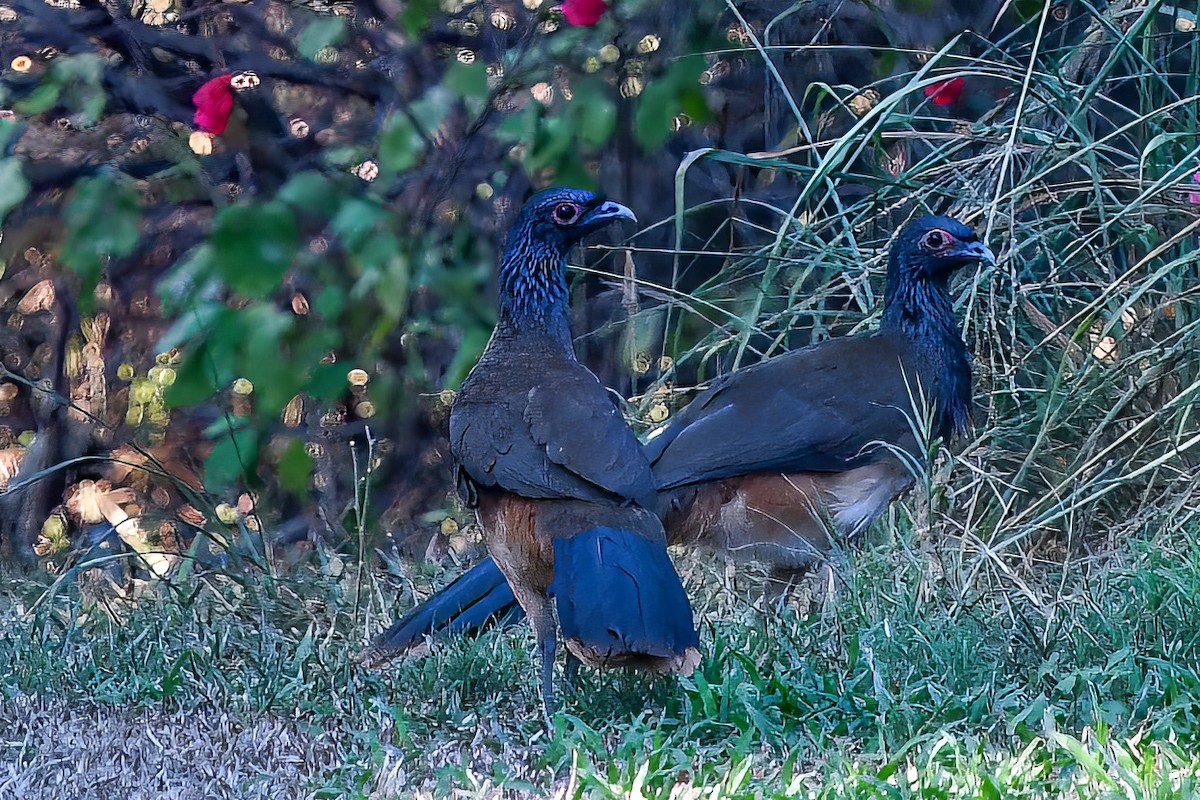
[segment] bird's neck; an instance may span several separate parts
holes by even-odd
[[[884,309],[881,327],[885,331],[899,333],[912,340],[939,339],[944,338],[960,340],[959,331],[954,315],[952,302],[946,282],[922,278],[898,277],[893,272],[888,278],[884,301]]]
[[[555,248],[538,245],[514,236],[510,239],[499,268],[499,318],[495,334],[503,339],[530,335],[549,338],[561,346],[566,353],[573,358],[573,346],[569,327],[566,275],[566,260]]]
[[[901,336],[908,342],[916,357],[919,370],[934,385],[923,387],[933,404],[935,412],[935,434],[946,438],[967,432],[970,416],[972,384],[970,356],[957,325],[946,280],[936,280],[909,277],[909,272],[897,269],[894,264],[889,270],[881,332]]]

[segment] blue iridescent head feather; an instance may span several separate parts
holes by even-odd
[[[500,266],[500,321],[502,326],[521,328],[531,325],[544,326],[565,316],[567,301],[566,258],[571,249],[585,236],[620,219],[637,220],[629,209],[586,190],[570,188],[555,188],[536,193],[526,202],[510,230]]]
[[[923,216],[908,223],[900,232],[892,246],[889,259],[888,280],[889,288],[907,279],[926,280],[945,284],[953,273],[959,269],[980,261],[995,264],[995,257],[970,227],[955,219],[943,216]]]
[[[957,220],[942,216],[925,216],[912,221],[901,230],[890,248],[882,327],[883,332],[900,333],[911,341],[918,355],[936,376],[938,385],[934,387],[937,403],[934,433],[945,438],[966,432],[969,425],[972,397],[972,377],[970,356],[955,320],[948,281],[954,272],[973,263],[995,263],[994,255],[969,227]]]

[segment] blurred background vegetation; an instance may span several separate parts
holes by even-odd
[[[3,7],[2,211],[0,526],[5,560],[59,574],[99,556],[116,585],[204,568],[277,572],[313,557],[385,555],[434,558],[471,549],[454,518],[442,428],[451,393],[483,346],[493,321],[495,245],[528,191],[555,183],[601,188],[632,207],[643,222],[627,247],[593,246],[572,289],[580,354],[629,400],[630,420],[646,427],[666,419],[699,380],[785,349],[867,328],[878,309],[884,244],[898,223],[917,211],[951,212],[978,226],[1001,255],[1000,266],[956,287],[967,337],[977,360],[977,435],[955,459],[939,459],[915,522],[961,537],[972,588],[990,576],[1007,583],[1023,560],[1085,552],[1135,526],[1176,523],[1192,502],[1197,264],[1197,50],[1194,13],[1160,3],[995,2],[581,3],[589,24],[570,24],[573,8],[538,2],[116,3],[20,1]],[[196,113],[210,88],[232,108],[227,125]]]
[[[877,313],[883,242],[915,210],[956,213],[981,228],[1002,255],[1001,266],[958,289],[978,372],[979,434],[961,456],[966,467],[940,475],[932,504],[973,540],[999,545],[981,570],[1047,541],[1077,549],[1128,524],[1130,507],[1168,518],[1188,500],[1191,467],[1196,206],[1186,187],[1197,167],[1195,14],[1159,3],[995,2],[597,3],[589,25],[570,25],[563,8],[538,2],[96,3],[23,1],[3,7],[0,210],[4,210],[0,459],[4,558],[57,571],[97,545],[146,555],[121,561],[120,584],[145,567],[165,576],[193,558],[303,560],[315,549],[437,554],[453,531],[442,426],[449,396],[484,345],[493,320],[492,267],[499,237],[526,193],[551,183],[600,187],[635,209],[643,223],[628,249],[592,248],[584,262],[610,279],[575,283],[576,334],[583,358],[632,401],[630,418],[648,425],[663,420],[699,379],[787,348],[860,329]],[[233,115],[218,135],[193,125],[193,92],[225,74]]]
[[[0,7],[0,562],[27,575],[0,606],[40,620],[25,632],[14,685],[96,693],[86,674],[55,666],[56,643],[91,622],[117,651],[124,635],[95,621],[154,620],[165,603],[162,675],[119,690],[103,683],[120,702],[193,686],[251,696],[222,670],[204,673],[202,651],[262,667],[266,640],[295,660],[269,667],[278,685],[251,707],[270,708],[293,692],[325,710],[351,670],[345,653],[428,590],[430,569],[479,552],[451,495],[443,428],[452,393],[482,349],[493,323],[497,243],[528,192],[552,184],[596,187],[631,207],[642,222],[629,240],[596,242],[575,258],[571,296],[579,354],[627,403],[640,431],[664,420],[687,399],[691,386],[776,352],[872,327],[880,304],[887,237],[911,214],[949,212],[974,225],[999,255],[999,264],[954,285],[965,336],[975,356],[976,431],[970,440],[933,454],[927,482],[881,525],[892,548],[862,556],[830,647],[823,620],[751,635],[719,626],[706,632],[716,654],[687,687],[675,737],[742,757],[759,747],[828,747],[832,736],[850,750],[906,754],[905,738],[968,719],[982,735],[1057,742],[1036,776],[1049,780],[1063,757],[1085,763],[1089,746],[1051,736],[1055,724],[1098,725],[1100,746],[1130,774],[1157,775],[1136,745],[1109,745],[1104,726],[1130,730],[1157,710],[1161,739],[1195,734],[1198,643],[1182,629],[1195,618],[1199,369],[1200,60],[1195,8],[1155,0],[811,0],[807,2],[353,0],[353,2],[6,0]],[[378,722],[417,751],[446,724],[465,724],[456,705],[418,734],[403,709]],[[212,609],[248,608],[254,633],[208,629]],[[197,125],[194,93],[231,104],[230,120]],[[592,774],[593,785],[619,795],[646,777],[627,771]],[[579,739],[598,758],[610,746],[580,721]],[[664,792],[679,775],[669,756],[652,772]],[[442,664],[406,677],[436,693]],[[232,636],[232,650],[193,648],[195,637]],[[731,794],[754,786],[734,758]],[[828,699],[834,728],[804,715]],[[954,751],[965,770],[981,757],[972,743]],[[451,653],[450,669],[464,671],[477,653]],[[792,753],[767,772],[793,780]],[[899,760],[862,781],[895,781]],[[521,649],[489,653],[511,671]],[[725,608],[724,600],[700,597],[701,611]]]

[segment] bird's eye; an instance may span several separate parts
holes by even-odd
[[[552,212],[552,216],[555,222],[561,225],[570,225],[577,221],[581,213],[581,208],[577,204],[570,202],[561,202],[555,206]]]
[[[946,247],[952,239],[949,234],[941,230],[932,230],[925,235],[922,242],[925,248],[931,251],[939,251]]]

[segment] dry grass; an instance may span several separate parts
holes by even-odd
[[[0,704],[0,730],[4,731],[3,755],[0,759],[0,796],[32,798],[127,798],[131,800],[179,800],[201,797],[297,798],[311,792],[311,785],[346,761],[346,744],[336,727],[265,714],[250,718],[213,709],[198,711],[167,711],[65,702],[61,699],[17,697]]]

